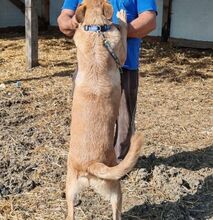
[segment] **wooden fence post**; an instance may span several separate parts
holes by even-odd
[[[170,37],[170,33],[171,19],[171,14],[172,4],[172,0],[163,0],[163,11],[162,26],[162,30],[161,41],[163,42],[167,42],[169,37]]]
[[[27,63],[27,67],[30,69],[38,65],[38,19],[35,0],[25,0],[25,25],[26,45],[26,51]]]
[[[42,0],[41,13],[41,18],[43,22],[44,30],[47,30],[49,26],[50,22],[50,0]]]

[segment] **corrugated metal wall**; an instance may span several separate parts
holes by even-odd
[[[206,41],[213,41],[213,27],[212,23],[213,19],[213,0],[173,0],[172,6],[171,29],[171,37],[176,38],[195,40]],[[24,15],[8,0],[0,0],[0,27],[17,26],[24,26]],[[57,18],[60,12],[64,0],[50,0],[50,24],[54,26],[57,25]],[[161,36],[162,23],[163,7],[163,0],[156,0],[158,6],[157,29],[150,34],[152,36]],[[37,0],[39,5],[42,0]]]
[[[10,1],[6,0],[0,0],[0,27],[17,26],[24,26],[24,16],[21,11],[16,8]]]
[[[171,33],[170,36],[174,38],[179,38],[192,40],[209,41],[213,42],[213,0],[173,0],[172,5],[171,29]]]
[[[171,22],[171,26],[170,37],[173,38],[202,41],[208,41],[213,42],[213,0],[172,0]],[[157,25],[157,29],[150,34],[152,36],[161,36],[162,23],[163,7],[163,0],[157,0],[158,10]]]
[[[0,28],[7,27],[23,26],[25,25],[24,14],[13,4],[8,0],[0,0]],[[37,7],[38,15],[41,15],[41,4],[42,0],[36,0],[37,2]],[[24,0],[20,0],[23,2],[24,4]]]
[[[24,16],[22,12],[8,0],[0,0],[0,28],[7,27],[20,26],[24,26]],[[62,4],[63,4],[63,0],[50,0],[50,23],[52,26],[56,26],[57,24],[57,18],[61,10]],[[41,11],[40,8],[42,0],[35,0],[37,1],[38,11],[39,16]],[[23,0],[22,0],[23,2],[25,1]]]

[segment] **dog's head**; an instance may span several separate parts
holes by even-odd
[[[113,13],[113,9],[111,4],[106,0],[84,0],[82,4],[80,4],[76,11],[76,19],[78,23],[83,23],[86,19],[90,20],[93,18],[94,20],[101,17],[101,18],[105,18],[109,21],[112,17]]]

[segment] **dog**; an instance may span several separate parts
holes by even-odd
[[[130,171],[135,165],[140,154],[143,139],[140,134],[135,134],[131,140],[131,145],[128,153],[124,160],[117,164],[114,148],[114,133],[116,120],[119,112],[119,105],[121,96],[120,75],[119,68],[113,57],[106,48],[103,43],[106,38],[110,43],[111,47],[123,66],[126,58],[127,44],[127,24],[125,11],[121,10],[117,15],[119,22],[119,29],[110,21],[113,14],[113,7],[105,0],[86,0],[76,9],[76,19],[79,24],[74,36],[74,41],[77,48],[77,53],[78,69],[75,81],[75,88],[73,96],[70,149],[68,154],[66,188],[66,196],[68,207],[68,213],[67,220],[74,220],[74,201],[77,194],[85,187],[90,186],[97,192],[111,201],[113,213],[113,220],[121,220],[121,215],[122,199],[121,188],[119,179]],[[102,28],[108,29],[103,32]],[[95,28],[98,31],[91,30]]]

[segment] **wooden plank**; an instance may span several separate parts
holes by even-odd
[[[47,23],[49,26],[50,20],[50,0],[43,0],[42,11],[42,18],[44,19],[45,23]]]
[[[192,40],[184,39],[172,38],[168,39],[170,40],[168,41],[172,43],[172,45],[173,45],[177,47],[186,47],[190,48],[207,49],[213,49],[213,42],[207,41],[202,41]]]
[[[25,25],[26,45],[26,56],[28,70],[38,65],[38,18],[36,8],[36,1],[34,0],[25,0]]]
[[[41,15],[41,19],[43,23],[43,29],[47,29],[50,23],[50,0],[43,0],[42,2]]]
[[[161,41],[163,42],[167,42],[169,37],[170,37],[170,33],[171,19],[171,14],[172,4],[172,0],[163,0],[163,11],[162,26],[162,30]]]
[[[19,0],[8,0],[16,6],[16,7],[20,9],[23,14],[25,13],[25,6],[23,2]]]
[[[49,25],[49,8],[48,4],[49,0],[42,0],[42,17],[40,16],[38,16],[38,22],[39,26],[42,30],[47,29],[47,28]],[[25,12],[25,4],[20,0],[8,0],[12,3],[24,14]]]

